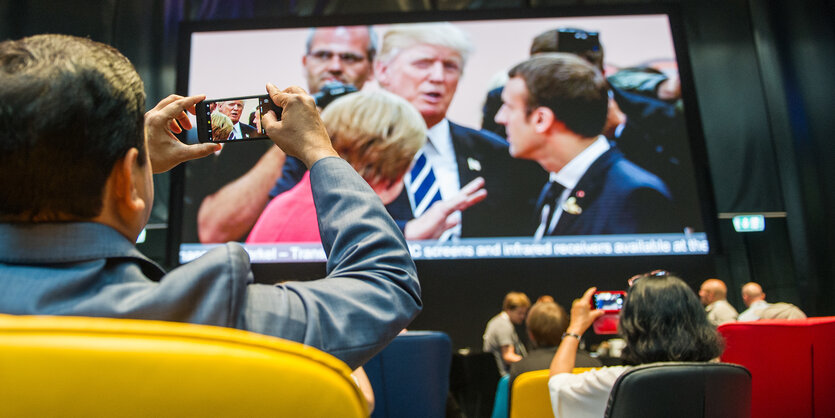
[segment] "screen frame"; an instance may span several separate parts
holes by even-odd
[[[307,16],[182,22],[179,31],[177,66],[177,93],[183,95],[188,93],[192,33],[201,32],[340,26],[370,25],[443,21],[507,20],[512,19],[539,18],[597,17],[660,14],[667,15],[679,72],[690,153],[704,231],[709,247],[708,255],[721,254],[715,205],[715,198],[710,177],[705,141],[684,25],[679,4],[638,4],[634,5],[599,5],[453,11],[428,11],[327,16]],[[185,166],[181,164],[170,172],[169,215],[165,263],[169,266],[179,265],[179,254],[182,237],[182,223],[176,220],[182,219],[185,178]],[[303,265],[324,266],[325,262],[303,263],[296,263],[303,269],[309,269]],[[425,260],[429,263],[455,263],[457,260]],[[526,259],[522,262],[535,262],[539,259]],[[637,255],[633,257],[658,257]]]

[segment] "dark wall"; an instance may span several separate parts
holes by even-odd
[[[456,347],[479,345],[481,329],[473,329],[499,311],[502,295],[510,289],[526,291],[532,298],[549,292],[565,305],[580,293],[585,283],[623,287],[621,281],[633,273],[663,266],[681,273],[696,287],[705,276],[716,274],[730,285],[730,301],[740,308],[739,287],[750,279],[762,284],[770,299],[796,302],[812,315],[835,315],[835,221],[828,215],[835,212],[835,144],[830,137],[835,121],[830,115],[835,82],[829,70],[835,67],[835,11],[830,1],[787,2],[779,0],[679,0],[683,18],[712,181],[718,213],[777,212],[777,218],[768,218],[765,232],[744,235],[735,233],[727,219],[719,222],[720,253],[712,257],[696,257],[684,260],[663,257],[649,260],[554,260],[546,262],[470,262],[453,265],[420,263],[426,308],[414,327],[442,329],[454,335]],[[176,33],[179,21],[247,17],[257,12],[272,16],[380,12],[378,2],[326,0],[267,1],[173,0],[88,0],[68,2],[0,0],[0,38],[9,39],[48,31],[85,36],[116,46],[132,60],[145,81],[149,106],[175,90]],[[586,4],[624,4],[619,0],[576,1],[422,0],[386,1],[387,11],[529,7]],[[166,223],[168,176],[156,176],[158,202],[151,222]],[[305,272],[318,272],[318,268],[304,267]],[[553,280],[530,280],[545,275]]]

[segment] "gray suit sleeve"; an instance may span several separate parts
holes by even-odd
[[[363,364],[393,339],[421,310],[420,290],[415,267],[401,232],[384,208],[381,201],[364,180],[344,161],[338,158],[326,158],[315,163],[311,170],[311,182],[323,246],[328,257],[327,278],[307,282],[285,282],[274,286],[262,285],[248,285],[243,328],[300,342],[323,350],[343,360],[352,368]]]

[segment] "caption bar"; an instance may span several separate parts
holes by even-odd
[[[704,233],[691,233],[689,234],[656,234],[596,236],[548,237],[536,241],[532,238],[508,238],[466,239],[450,242],[424,241],[412,241],[408,243],[411,255],[416,260],[445,260],[491,258],[540,258],[565,257],[633,256],[705,254],[709,253],[709,245]],[[270,244],[244,245],[253,263],[312,262],[326,262],[326,257],[321,244],[315,243],[287,244]],[[180,263],[186,263],[204,254],[217,245],[183,244],[179,252]]]

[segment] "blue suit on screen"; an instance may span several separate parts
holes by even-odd
[[[617,148],[613,147],[600,156],[589,168],[572,191],[569,199],[573,198],[580,210],[578,214],[564,210],[556,226],[549,235],[585,235],[651,233],[682,233],[682,226],[674,209],[673,202],[668,188],[658,177],[639,167],[625,158]]]

